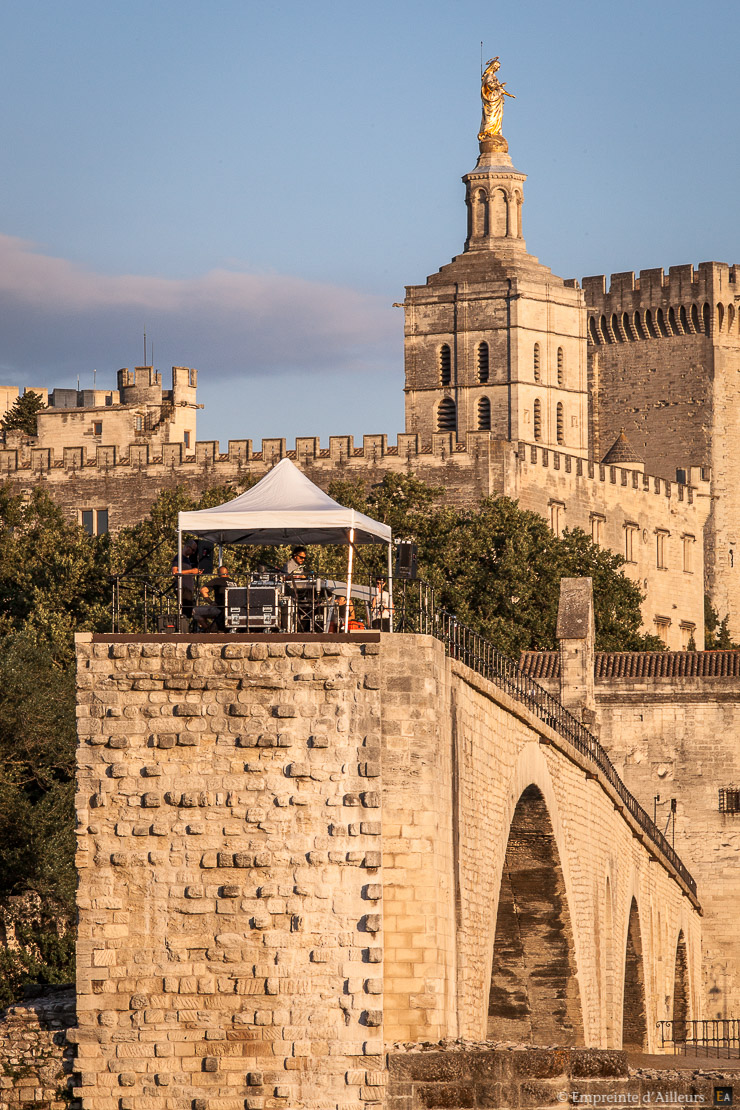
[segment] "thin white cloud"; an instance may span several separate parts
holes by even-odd
[[[117,367],[140,359],[143,324],[156,345],[157,362],[197,366],[213,377],[252,377],[315,369],[354,372],[400,360],[399,319],[386,298],[291,276],[234,272],[218,269],[188,280],[132,275],[105,275],[43,252],[27,241],[0,234],[0,369],[4,378],[52,376],[74,369]]]

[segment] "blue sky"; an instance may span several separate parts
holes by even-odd
[[[736,71],[740,33],[736,4],[623,0],[619,3],[376,1],[372,4],[169,0],[8,0],[0,6],[0,150],[0,384],[68,385],[112,383],[116,368],[142,362],[145,326],[166,380],[171,364],[195,365],[201,373],[199,438],[321,435],[403,430],[402,313],[390,305],[462,249],[465,221],[461,176],[475,164],[480,50],[502,58],[501,76],[518,99],[507,103],[504,129],[516,167],[528,174],[523,225],[529,250],[564,278],[709,260],[740,261],[737,185],[740,153]]]

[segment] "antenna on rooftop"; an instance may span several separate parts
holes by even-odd
[[[93,371],[93,380],[94,390],[96,387],[96,377],[97,371],[95,368]]]
[[[144,333],[143,337],[144,345],[144,361],[143,365],[147,366],[147,341],[146,330],[144,326]]]
[[[78,373],[77,378],[77,390],[79,393],[80,385],[80,376]]]

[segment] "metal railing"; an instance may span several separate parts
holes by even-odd
[[[740,1058],[740,1019],[727,1018],[719,1019],[660,1021],[656,1023],[661,1035],[661,1046],[665,1048],[672,1045],[674,1054],[714,1056],[720,1058]]]
[[[545,689],[523,672],[517,662],[497,650],[490,641],[459,621],[455,615],[437,607],[435,589],[426,582],[398,582],[394,598],[397,631],[433,635],[444,643],[447,653],[502,689],[570,743],[597,766],[616,792],[624,806],[662,855],[669,861],[693,895],[696,896],[696,882],[664,835],[623,783],[605,750],[594,735]]]

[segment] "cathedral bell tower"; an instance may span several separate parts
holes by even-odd
[[[501,129],[505,97],[513,97],[498,79],[499,59],[490,60],[480,80],[483,115],[479,136],[479,155],[475,168],[464,176],[468,232],[463,251],[420,286],[407,286],[405,302],[405,366],[406,432],[420,434],[424,446],[430,446],[434,433],[452,433],[456,441],[464,443],[468,432],[488,432],[494,439],[531,442],[585,457],[588,452],[586,309],[583,294],[574,281],[566,283],[527,252],[522,230],[523,186],[526,176],[514,167]]]

